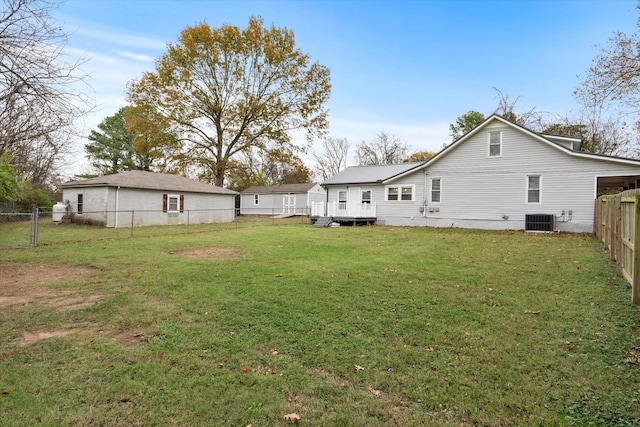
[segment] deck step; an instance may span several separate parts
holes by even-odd
[[[327,227],[332,220],[331,217],[320,217],[314,222],[313,227],[320,228]]]

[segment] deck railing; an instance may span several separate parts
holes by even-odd
[[[375,218],[377,214],[376,204],[364,203],[353,204],[347,203],[333,202],[326,204],[319,202],[317,203],[313,203],[311,207],[311,216],[318,216],[342,217],[355,218]]]

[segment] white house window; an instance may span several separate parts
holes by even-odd
[[[258,205],[259,203],[259,196],[260,195],[256,194],[254,196],[254,205]]]
[[[387,200],[390,201],[394,200],[398,200],[398,187],[388,187],[387,190]]]
[[[184,195],[168,194],[164,193],[163,196],[163,212],[173,213],[182,212],[184,211]]]
[[[386,189],[386,201],[396,201],[398,200],[409,201],[413,200],[414,186],[388,186]]]
[[[77,194],[77,212],[78,214],[82,214],[83,212],[84,203],[83,202],[83,194]]]
[[[341,210],[346,210],[347,196],[347,191],[345,190],[340,190],[338,193],[338,208]]]
[[[489,157],[496,157],[501,156],[501,141],[502,131],[490,131],[489,134]]]
[[[371,190],[363,190],[361,194],[362,194],[362,203],[370,204],[371,202]]]
[[[529,175],[527,178],[527,203],[540,203],[541,175]]]
[[[441,179],[439,178],[433,178],[431,181],[431,201],[434,202],[440,202],[441,200]]]

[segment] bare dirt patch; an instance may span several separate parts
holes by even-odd
[[[56,308],[60,311],[67,311],[76,310],[99,304],[104,299],[104,295],[94,294],[82,294],[75,288],[56,289],[45,285],[66,280],[87,280],[98,273],[98,269],[72,267],[65,265],[2,264],[0,264],[0,309],[20,310],[28,307],[33,303],[43,306]],[[125,347],[131,347],[146,341],[144,335],[126,331],[113,332],[97,328],[90,331],[85,324],[82,328],[76,328],[56,330],[43,330],[35,332],[25,332],[17,341],[18,347],[27,347],[50,338],[66,336],[79,333],[94,336],[102,336]]]
[[[144,342],[148,341],[144,335],[140,334],[133,333],[126,331],[125,332],[121,332],[117,334],[109,336],[109,339],[119,344],[124,347],[132,347]]]
[[[82,308],[99,303],[103,299],[102,295],[79,295],[72,289],[56,289],[41,285],[67,280],[87,280],[100,271],[92,268],[72,267],[64,265],[4,264],[0,264],[0,308],[4,309],[11,306],[20,305],[24,306],[36,300],[46,306],[57,307],[61,310],[70,310]]]
[[[210,247],[200,248],[189,249],[173,252],[171,254],[185,257],[189,258],[212,259],[226,259],[239,258],[241,257],[240,253],[236,250],[232,248]]]
[[[26,347],[34,344],[42,340],[57,337],[61,337],[73,334],[74,333],[79,332],[79,329],[65,329],[67,330],[47,331],[42,331],[34,333],[25,333],[20,339],[18,345],[20,347]]]
[[[96,269],[80,267],[71,267],[67,265],[44,265],[22,264],[0,264],[0,292],[4,292],[6,289],[20,287],[27,285],[34,285],[65,280],[78,280],[87,279],[100,271]]]

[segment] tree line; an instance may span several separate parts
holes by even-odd
[[[351,146],[347,139],[328,135],[328,112],[325,106],[331,92],[330,70],[297,48],[293,31],[265,24],[261,17],[251,17],[244,29],[230,24],[213,29],[205,21],[185,28],[156,61],[156,68],[127,83],[127,106],[103,120],[89,136],[84,152],[95,174],[106,174],[135,169],[179,174],[237,190],[253,185],[306,182],[316,178],[323,180],[347,167]],[[84,59],[69,63],[64,54],[68,36],[50,16],[58,1],[26,0],[2,0],[0,19],[0,202],[40,203],[51,196],[72,143],[78,136],[75,123],[93,109],[93,102],[82,87],[85,77],[79,69]],[[638,138],[640,95],[640,33],[628,35],[618,31],[599,51],[574,92],[578,108],[570,114],[561,115],[520,108],[518,101],[496,88],[497,114],[537,132],[582,138],[584,151],[602,154],[638,157]],[[435,152],[413,152],[399,136],[380,130],[373,140],[358,142],[352,150],[354,164],[369,165],[428,160]],[[485,120],[485,114],[471,109],[450,125],[451,142],[456,140]],[[292,131],[302,132],[307,139],[303,143],[292,140]],[[311,150],[312,141],[319,141],[317,150]],[[305,164],[304,155],[311,159],[312,166]]]

